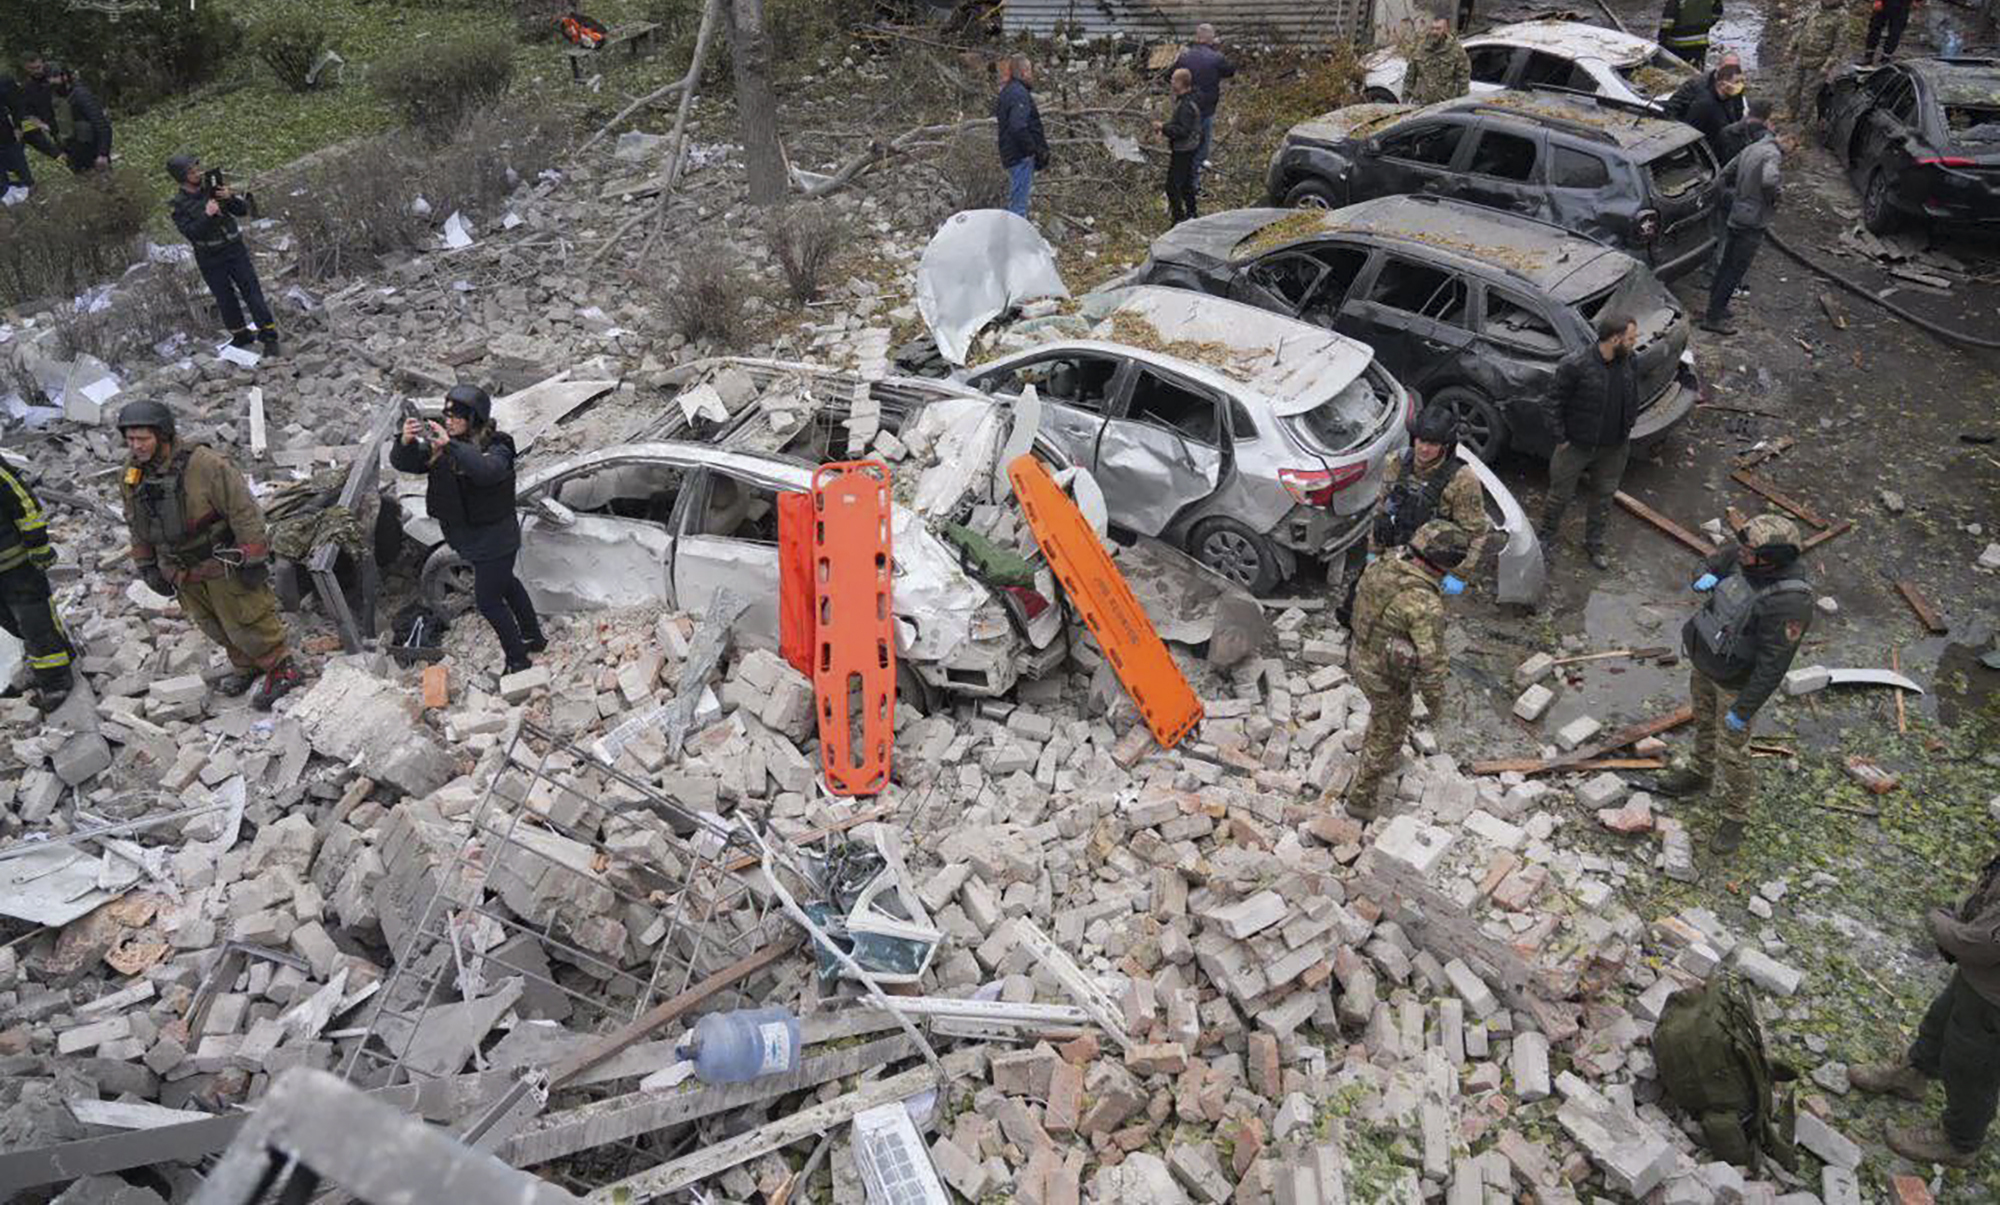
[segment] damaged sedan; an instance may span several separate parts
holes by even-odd
[[[1509,89],[1552,86],[1658,108],[1681,85],[1699,74],[1695,68],[1654,41],[1624,32],[1576,21],[1547,17],[1497,27],[1462,41],[1470,62],[1470,92],[1474,97]],[[1400,103],[1408,65],[1407,57],[1397,47],[1385,47],[1363,58],[1365,101]]]
[[[1862,218],[1869,232],[1885,235],[1908,223],[1989,228],[2000,225],[2000,57],[1964,57],[1902,60],[1875,67],[1847,66],[1836,71],[1819,98],[1824,143],[1846,167],[1862,196]]]

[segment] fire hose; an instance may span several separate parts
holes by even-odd
[[[1879,296],[1858,282],[1808,258],[1785,242],[1774,230],[1766,230],[1766,237],[1782,252],[1809,270],[1830,280],[1851,292],[1870,301],[1902,319],[1946,341],[1979,348],[2000,350],[2000,340],[1978,337],[1944,327],[1920,316],[1905,308]]]

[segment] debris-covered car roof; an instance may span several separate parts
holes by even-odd
[[[1643,63],[1661,48],[1655,41],[1617,30],[1581,22],[1553,19],[1542,19],[1495,27],[1467,42],[1471,44],[1503,43],[1558,52],[1568,57],[1601,59],[1616,66],[1628,66]]]
[[[1539,125],[1560,128],[1630,150],[1666,150],[1700,139],[1700,132],[1685,124],[1635,112],[1631,108],[1606,105],[1594,98],[1557,92],[1509,90],[1455,98],[1424,107],[1401,104],[1365,104],[1349,106],[1299,123],[1288,133],[1288,139],[1334,143],[1381,134],[1407,119],[1456,113],[1490,113]]]

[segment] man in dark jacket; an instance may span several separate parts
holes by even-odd
[[[2000,857],[1987,864],[1973,890],[1954,908],[1934,907],[1926,919],[1938,951],[1955,967],[1950,980],[1925,1012],[1916,1038],[1901,1060],[1850,1068],[1849,1081],[1858,1090],[1922,1103],[1931,1080],[1942,1080],[1947,1100],[1940,1126],[1886,1126],[1885,1139],[1891,1150],[1921,1165],[1934,1163],[1961,1168],[1973,1164],[2000,1101]]]
[[[426,505],[429,516],[439,523],[447,544],[473,570],[475,606],[495,631],[505,656],[504,675],[530,668],[529,655],[547,647],[532,601],[513,571],[521,536],[515,496],[515,446],[510,436],[494,427],[491,398],[482,388],[460,384],[446,394],[444,425],[408,417],[389,455],[392,466],[404,472],[427,474]]]
[[[46,514],[21,473],[10,463],[0,458],[0,628],[21,641],[33,679],[33,702],[45,712],[55,710],[68,696],[73,686],[72,645],[53,600],[47,571],[56,561],[56,551],[49,539]]]
[[[1557,442],[1550,461],[1548,490],[1538,531],[1544,550],[1553,555],[1563,516],[1587,470],[1593,478],[1586,513],[1585,548],[1592,565],[1602,571],[1610,566],[1603,547],[1611,506],[1629,459],[1630,437],[1639,409],[1637,378],[1630,357],[1637,340],[1637,322],[1622,313],[1601,313],[1596,326],[1597,343],[1565,357],[1557,367],[1545,414]]]
[[[171,206],[174,224],[193,246],[196,264],[210,290],[235,347],[246,348],[261,340],[268,355],[279,351],[278,331],[236,219],[248,214],[248,205],[226,183],[211,189],[206,182],[199,157],[179,154],[167,162],[166,173],[180,185]],[[253,332],[244,319],[246,305],[258,328]]]
[[[1704,65],[1712,28],[1723,14],[1723,0],[1666,0],[1659,24],[1658,39],[1662,46],[1697,67]]]
[[[1866,30],[1863,63],[1874,64],[1893,58],[1903,36],[1915,0],[1874,0],[1869,23]]]
[[[1201,138],[1202,120],[1194,93],[1191,71],[1179,67],[1172,74],[1170,83],[1173,99],[1173,108],[1169,120],[1155,124],[1156,128],[1169,144],[1170,157],[1165,187],[1171,226],[1196,217],[1196,164]]]
[[[1025,55],[1017,54],[1006,61],[1001,87],[994,105],[1000,159],[1009,176],[1008,211],[1027,218],[1034,174],[1048,166],[1049,148],[1032,90],[1034,71],[1031,60]]]
[[[22,106],[21,141],[49,158],[58,160],[62,157],[51,133],[56,124],[55,111],[56,98],[48,79],[48,63],[39,55],[32,55],[24,61],[19,93]]]
[[[47,68],[47,77],[54,96],[54,121],[55,141],[72,172],[78,174],[109,167],[112,148],[112,124],[93,93],[77,79],[73,69],[53,64]]]
[[[30,121],[21,87],[11,75],[0,73],[0,194],[13,187],[32,188],[33,178],[28,165],[24,137]]]
[[[1236,70],[1219,48],[1217,31],[1212,24],[1202,23],[1196,27],[1193,43],[1184,50],[1173,66],[1174,71],[1185,69],[1190,73],[1194,96],[1200,113],[1200,139],[1194,155],[1194,188],[1199,193],[1201,175],[1207,166],[1212,152],[1214,123],[1219,104],[1222,80],[1232,77]]]
[[[1695,733],[1692,761],[1657,779],[1656,791],[1675,797],[1708,790],[1720,764],[1724,817],[1713,836],[1710,847],[1721,855],[1738,849],[1758,791],[1750,751],[1751,723],[1786,674],[1811,621],[1814,597],[1797,564],[1802,549],[1796,525],[1784,516],[1767,513],[1750,520],[1737,532],[1736,540],[1707,559],[1692,588],[1708,597],[1703,607],[1683,625],[1683,647],[1691,665],[1690,682]]]
[[[1723,336],[1736,334],[1729,305],[1735,291],[1744,280],[1772,220],[1782,187],[1780,145],[1771,131],[1772,103],[1761,97],[1752,102],[1746,123],[1751,129],[1751,141],[1735,156],[1726,172],[1728,207],[1724,238],[1704,317],[1699,324],[1703,330]]]
[[[1724,56],[1716,69],[1687,82],[1675,91],[1663,107],[1665,116],[1692,126],[1701,132],[1719,161],[1723,159],[1722,130],[1745,117],[1744,80],[1739,57],[1732,52]]]

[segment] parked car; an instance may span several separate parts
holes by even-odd
[[[1882,235],[1912,220],[1948,225],[1992,225],[2000,222],[2000,57],[1902,59],[1878,67],[1844,66],[1821,90],[1819,105],[1825,144],[1845,166],[1862,195],[1862,218],[1869,231]]]
[[[1243,209],[1184,222],[1156,240],[1136,279],[1235,299],[1347,335],[1375,349],[1377,363],[1425,398],[1450,404],[1460,417],[1463,443],[1488,463],[1508,448],[1545,457],[1554,445],[1541,405],[1560,357],[1594,343],[1593,322],[1604,311],[1629,313],[1640,325],[1635,359],[1643,400],[1634,441],[1651,444],[1690,412],[1700,391],[1688,345],[1688,315],[1653,273],[1631,256],[1538,220],[1458,201],[1429,197],[1385,197],[1329,211]]]
[[[1333,208],[1381,196],[1420,193],[1454,197],[1540,218],[1628,252],[1666,277],[1691,269],[1707,255],[1714,241],[1709,215],[1719,202],[1719,169],[1700,132],[1685,124],[1647,116],[1635,105],[1565,93],[1504,91],[1418,108],[1401,105],[1354,105],[1294,126],[1271,159],[1267,177],[1267,203],[1306,208]]]
[[[1699,74],[1694,67],[1651,40],[1604,27],[1558,19],[1541,19],[1501,26],[1463,40],[1471,68],[1470,92],[1477,95],[1513,88],[1552,86],[1658,107],[1682,84]],[[1365,101],[1401,102],[1408,61],[1398,47],[1385,47],[1363,58]]]

